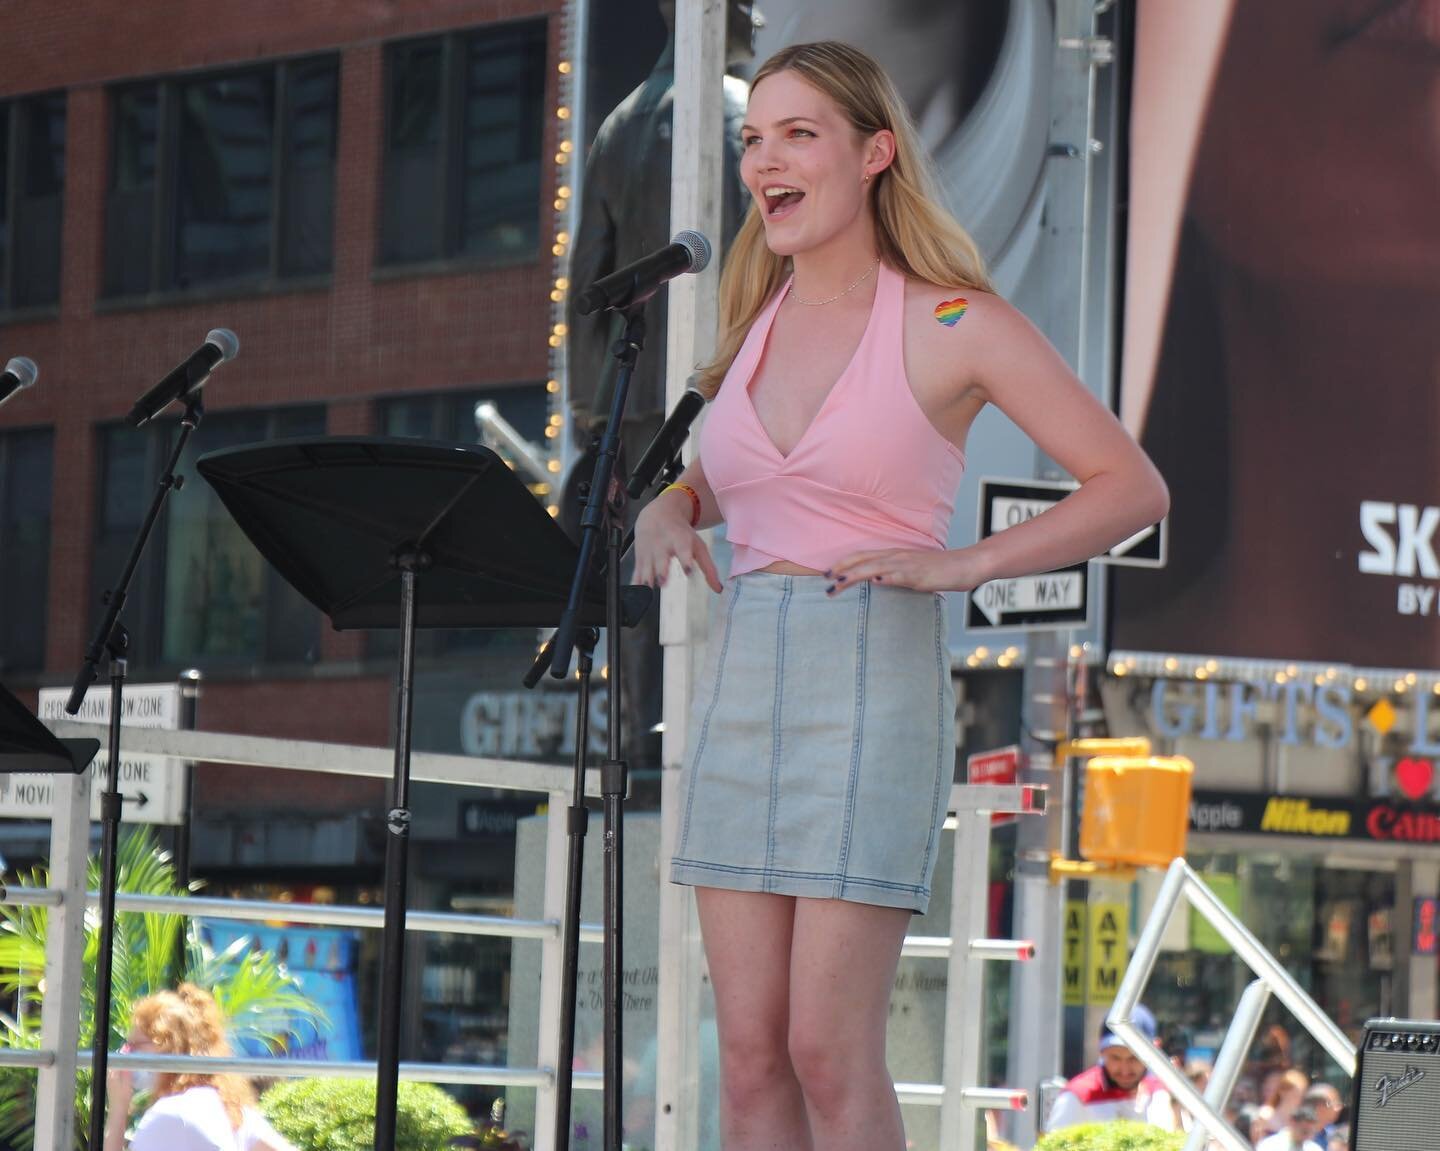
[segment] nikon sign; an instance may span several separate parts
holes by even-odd
[[[1196,791],[1190,806],[1190,827],[1193,832],[1283,836],[1307,839],[1342,839],[1417,845],[1440,845],[1440,807],[1428,800],[1414,801],[1392,798],[1360,801],[1346,797],[1326,797]]]

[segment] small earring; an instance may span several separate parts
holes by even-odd
[[[866,183],[870,182],[871,176],[870,174],[866,174],[862,179],[862,183]]]

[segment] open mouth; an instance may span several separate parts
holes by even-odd
[[[764,190],[765,216],[770,219],[778,219],[790,214],[804,198],[804,193],[795,188],[787,186],[772,186]]]

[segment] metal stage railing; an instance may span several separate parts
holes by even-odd
[[[1227,1122],[1221,1113],[1240,1074],[1271,994],[1278,998],[1345,1072],[1353,1078],[1356,1062],[1356,1048],[1287,971],[1203,881],[1182,857],[1172,862],[1139,939],[1107,1019],[1108,1026],[1121,1037],[1175,1098],[1197,1121],[1186,1140],[1185,1151],[1202,1151],[1209,1139],[1217,1141],[1229,1151],[1252,1151],[1252,1144]],[[1202,915],[1258,977],[1246,987],[1219,1049],[1207,1088],[1202,1095],[1159,1048],[1130,1022],[1158,958],[1165,929],[1182,899]]]
[[[951,923],[968,943],[957,949],[952,937],[914,936],[905,941],[903,956],[949,960],[942,1082],[895,1084],[903,1104],[940,1107],[943,1147],[969,1151],[974,1146],[975,1109],[1016,1109],[1028,1106],[1028,1092],[978,1087],[980,982],[983,960],[1026,961],[1035,949],[1022,941],[984,939],[986,896],[984,877],[992,812],[1029,812],[1044,804],[1040,788],[955,785],[949,806],[964,833],[956,843]],[[524,1087],[536,1090],[534,1151],[553,1151],[560,1004],[566,829],[572,767],[508,760],[414,752],[410,775],[417,780],[548,793],[545,884],[541,919],[414,911],[407,914],[407,930],[539,940],[542,948],[537,1067],[401,1063],[400,1077],[437,1083]],[[41,1050],[0,1048],[0,1065],[39,1069],[34,1151],[68,1151],[73,1144],[75,1069],[88,1066],[92,1052],[78,1049],[77,1002],[81,975],[84,909],[98,903],[98,894],[84,889],[88,842],[89,776],[58,777],[51,833],[51,888],[0,888],[0,903],[49,907],[53,919],[47,935],[47,995],[41,1006]],[[389,778],[394,767],[391,749],[203,732],[126,728],[126,751],[230,765]],[[385,915],[380,908],[253,901],[193,896],[161,897],[120,893],[115,901],[118,912],[161,912],[244,921],[271,921],[381,929]],[[375,1063],[117,1054],[111,1057],[114,1066],[200,1072],[228,1072],[272,1078],[372,1076]],[[60,720],[49,725],[58,736],[85,736],[93,726]],[[599,1091],[603,1080],[598,1072],[574,1072],[574,1088]],[[599,942],[601,927],[582,924],[582,942]],[[586,794],[598,794],[597,773],[591,772]],[[659,979],[664,982],[671,965],[659,956]]]

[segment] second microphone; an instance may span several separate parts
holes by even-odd
[[[636,499],[654,482],[656,477],[669,461],[675,457],[688,436],[690,427],[703,409],[707,401],[703,394],[693,387],[686,389],[632,471],[625,491],[631,499]]]

